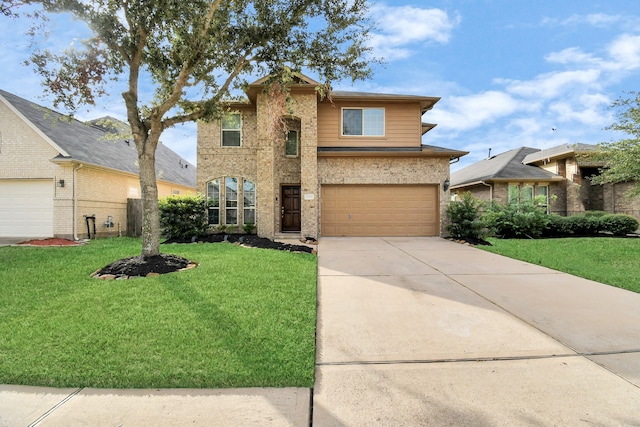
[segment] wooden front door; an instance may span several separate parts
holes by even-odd
[[[299,232],[301,229],[301,201],[300,192],[301,194],[300,186],[283,186],[282,189],[281,227],[281,231],[286,232]]]

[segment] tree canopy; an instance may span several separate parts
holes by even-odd
[[[63,0],[0,0],[0,10],[6,16],[19,17],[23,6],[28,6],[27,15],[38,20],[31,31],[35,33],[46,29],[46,18],[54,13],[67,13],[87,24],[93,34],[80,45],[60,52],[36,49],[29,60],[42,77],[45,88],[53,95],[55,107],[61,105],[73,112],[81,105],[94,103],[97,97],[105,94],[107,83],[116,80],[126,82],[126,90],[122,93],[132,134],[138,151],[143,212],[142,256],[159,254],[160,235],[155,167],[155,152],[161,133],[171,126],[190,121],[215,119],[221,115],[225,100],[247,84],[247,79],[271,75],[275,83],[286,86],[292,73],[308,70],[316,74],[322,84],[318,89],[322,95],[330,89],[330,83],[346,78],[354,80],[367,78],[371,74],[368,38],[372,25],[369,20],[367,0]],[[139,89],[143,82],[152,84],[155,92],[150,99],[143,99]]]
[[[634,186],[629,192],[629,196],[640,196],[640,92],[629,92],[630,97],[617,99],[612,105],[616,112],[616,121],[606,129],[623,133],[628,136],[617,141],[599,144],[599,151],[591,157],[601,161],[606,165],[602,169],[601,175],[593,177],[592,182],[598,184],[628,182],[633,182]]]

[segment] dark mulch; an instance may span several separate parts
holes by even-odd
[[[150,274],[163,274],[170,273],[181,270],[188,267],[190,263],[187,259],[171,254],[161,254],[156,256],[146,257],[137,256],[118,260],[106,266],[94,273],[95,277],[113,276],[118,277],[144,277]],[[302,245],[294,245],[277,242],[264,238],[260,238],[255,235],[233,234],[228,235],[218,234],[213,234],[185,240],[175,239],[170,239],[164,242],[172,244],[229,242],[260,248],[312,253],[312,248]]]
[[[177,255],[167,254],[161,254],[148,257],[137,256],[118,260],[104,267],[94,274],[95,276],[112,275],[118,277],[122,277],[126,276],[131,277],[141,276],[143,277],[149,275],[150,273],[163,274],[174,272],[185,268],[189,265],[190,261]]]
[[[216,243],[223,242],[238,243],[247,246],[266,249],[284,250],[284,251],[312,253],[313,248],[303,245],[295,245],[272,241],[269,239],[256,236],[258,235],[235,234],[211,234],[203,236],[199,236],[196,238],[184,240],[178,239],[168,239],[163,243],[178,243],[182,244],[187,243]]]
[[[474,245],[491,246],[493,245],[489,242],[483,239],[479,239],[470,237],[466,237],[464,238],[448,238],[448,240],[464,244]]]

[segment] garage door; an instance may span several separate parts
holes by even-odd
[[[439,236],[438,187],[434,185],[322,185],[321,190],[321,236]]]
[[[47,180],[10,180],[6,181],[0,180],[0,237],[53,237],[53,181]]]

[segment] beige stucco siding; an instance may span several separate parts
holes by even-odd
[[[338,102],[332,103],[325,101],[318,104],[318,120],[321,124],[318,128],[318,147],[342,146],[397,147],[420,146],[421,142],[421,116],[420,105],[416,103],[403,104],[360,102]],[[341,136],[342,122],[341,124],[342,109],[347,107],[374,108],[385,108],[385,135],[381,137]]]

